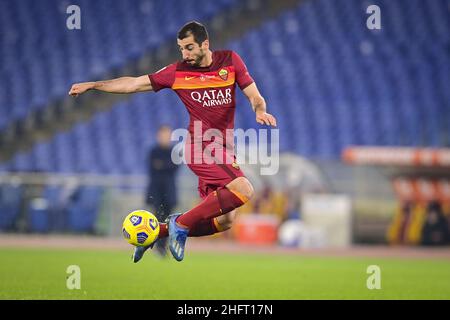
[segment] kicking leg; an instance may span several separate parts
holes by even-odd
[[[207,220],[201,220],[189,230],[188,237],[198,237],[210,235],[217,233],[223,232],[230,229],[234,220],[236,216],[236,210],[231,211],[226,214]],[[168,237],[168,227],[166,223],[160,223],[160,233],[158,238],[164,238]]]
[[[223,232],[230,229],[236,217],[236,209],[223,215],[207,220],[202,220],[197,223],[193,228],[189,229],[188,237],[199,237],[211,235],[217,233]],[[154,243],[150,246],[144,247],[136,247],[133,256],[133,261],[138,262],[149,248],[153,248]],[[168,225],[165,223],[160,223],[160,232],[156,244],[157,246],[159,241],[166,240],[168,236]]]
[[[210,235],[217,233],[223,232],[230,229],[234,220],[236,215],[236,211],[234,210],[228,213],[221,216],[213,218],[209,220],[202,220],[193,227],[189,232],[188,237],[198,237]]]
[[[181,215],[176,219],[177,225],[188,229],[192,228],[199,220],[208,220],[212,218],[218,217],[231,211],[241,206],[245,203],[252,197],[254,192],[253,187],[246,177],[238,177],[222,188],[220,188],[210,194],[198,205],[192,209]]]
[[[218,189],[210,194],[198,205],[182,215],[175,215],[171,217],[168,224],[169,230],[169,247],[172,254],[176,260],[181,261],[184,256],[184,250],[186,239],[189,234],[189,230],[202,220],[210,220],[228,213],[241,206],[245,203],[252,197],[254,192],[253,187],[246,177],[238,177],[224,187]]]

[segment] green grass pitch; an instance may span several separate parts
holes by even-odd
[[[140,263],[132,264],[131,251],[96,250],[24,249],[1,248],[0,253],[0,299],[184,299],[284,299],[450,299],[450,260],[415,260],[399,259],[315,257],[255,254],[208,253],[188,252],[183,262],[179,263],[171,258],[161,259],[148,253]],[[368,290],[365,282],[369,276],[366,272],[368,265],[378,265],[381,269],[381,290]],[[78,265],[81,270],[81,289],[70,290],[66,288],[67,269],[68,265]]]

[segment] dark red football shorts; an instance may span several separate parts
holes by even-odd
[[[198,188],[199,194],[202,199],[206,197],[210,193],[221,187],[223,187],[238,177],[244,177],[244,174],[236,163],[236,159],[234,155],[230,155],[229,161],[225,161],[226,150],[224,149],[220,154],[222,162],[208,164],[203,161],[199,161],[203,163],[195,163],[193,153],[190,155],[185,155],[186,159],[190,159],[187,164],[194,174],[198,176]],[[185,147],[189,148],[188,143]]]
[[[206,197],[210,193],[221,187],[225,186],[236,178],[245,176],[238,166],[234,163],[232,164],[188,164],[188,166],[198,177],[198,188],[199,194],[202,199]]]

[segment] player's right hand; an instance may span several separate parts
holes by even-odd
[[[272,115],[263,111],[257,111],[256,114],[256,120],[259,124],[272,126],[275,127],[277,126],[276,118]]]
[[[93,88],[93,83],[91,82],[85,82],[83,83],[79,83],[73,84],[69,92],[69,95],[76,97],[81,94]]]

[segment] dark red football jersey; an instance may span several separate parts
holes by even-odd
[[[201,132],[202,136],[207,129],[217,129],[221,131],[225,140],[226,129],[234,129],[235,95],[236,82],[242,90],[254,82],[251,76],[250,76],[244,63],[238,54],[232,51],[225,50],[212,52],[212,64],[208,67],[194,67],[182,61],[171,64],[160,70],[155,73],[149,75],[152,86],[155,92],[165,88],[170,88],[176,92],[186,107],[190,115],[190,123],[188,128],[192,138],[194,133],[194,121],[201,121],[202,128]]]

